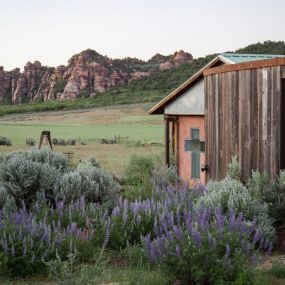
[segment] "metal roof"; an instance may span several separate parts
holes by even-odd
[[[261,60],[277,58],[285,57],[285,55],[281,55],[265,54],[248,54],[230,53],[221,53],[220,56],[225,58],[233,63],[240,63],[244,62]]]

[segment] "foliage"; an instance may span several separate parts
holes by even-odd
[[[62,78],[63,79],[59,79],[56,83],[54,87],[54,93],[56,97],[57,93],[62,93],[64,90],[65,86],[67,82],[67,80],[66,80]]]
[[[149,233],[144,239],[144,244],[145,250],[150,262],[162,264],[168,272],[173,272],[176,277],[193,284],[235,284],[238,280],[242,284],[250,284],[250,273],[248,265],[252,264],[255,265],[257,260],[257,253],[255,247],[271,252],[272,246],[269,241],[262,238],[259,231],[253,223],[248,223],[244,218],[242,214],[237,215],[232,210],[229,215],[225,216],[219,209],[213,210],[209,208],[202,207],[197,210],[186,211],[181,219],[183,221],[179,224],[172,224],[171,228],[162,230],[156,238],[152,241]]]
[[[280,171],[280,173],[276,180],[277,181],[271,181],[267,173],[260,173],[257,171],[253,171],[250,179],[248,182],[247,186],[252,195],[257,199],[264,202],[268,204],[270,218],[274,219],[274,224],[277,228],[281,227],[285,225],[284,217],[285,213],[285,171]]]
[[[27,138],[26,141],[26,145],[35,146],[36,143],[34,139],[32,138]]]
[[[45,197],[53,204],[59,181],[62,173],[69,170],[68,160],[63,155],[55,153],[47,149],[38,150],[34,149],[29,152],[19,152],[4,154],[0,155],[0,189],[1,205],[5,206],[6,200],[13,199],[18,207],[21,207],[23,200],[27,208],[31,206],[38,193],[45,192]]]
[[[113,179],[109,174],[102,169],[91,165],[87,163],[83,163],[78,165],[77,169],[75,171],[69,172],[63,175],[60,181],[60,190],[56,196],[61,199],[65,198],[68,201],[77,200],[83,195],[88,202],[105,203],[111,205],[115,204],[118,194],[119,186]]]
[[[1,135],[0,140],[0,145],[11,146],[12,145],[11,140],[10,140],[6,137],[2,137]]]
[[[227,177],[233,179],[239,179],[240,177],[241,168],[239,162],[238,164],[237,156],[233,156],[235,157],[232,157],[232,161],[229,163],[228,168]]]
[[[4,253],[8,260],[6,264],[6,274],[13,276],[22,276],[43,273],[46,269],[43,262],[48,261],[54,258],[57,250],[65,258],[69,252],[73,252],[76,239],[89,240],[93,234],[92,232],[84,232],[83,227],[79,227],[76,222],[72,221],[72,216],[80,209],[82,210],[85,205],[83,202],[72,205],[66,209],[62,209],[61,204],[58,204],[55,210],[49,207],[40,196],[32,211],[27,210],[24,206],[19,210],[8,212],[4,210],[0,210],[1,219],[0,224],[0,249]],[[63,223],[64,219],[60,220],[59,217],[66,217],[67,221]]]
[[[25,159],[19,152],[18,154],[12,155],[5,163],[1,163],[0,168],[0,176],[1,196],[6,195],[3,193],[7,193],[7,197],[13,197],[18,207],[22,206],[21,205],[22,201],[25,201],[27,208],[31,206],[32,201],[34,201],[38,192],[44,192],[47,199],[48,199],[52,202],[58,181],[60,177],[60,174],[55,167],[53,167],[46,163],[42,164],[42,163]]]
[[[229,213],[230,209],[234,209],[237,213],[242,212],[247,220],[251,221],[256,220],[257,225],[261,232],[269,239],[273,239],[275,235],[275,231],[273,227],[273,222],[269,215],[268,204],[257,198],[251,193],[251,191],[238,180],[229,178],[225,178],[225,179],[219,182],[210,182],[207,186],[207,192],[198,199],[197,205],[204,205],[207,207],[220,208],[223,213]]]
[[[66,199],[70,202],[73,200],[78,200],[83,194],[88,202],[96,202],[105,203],[111,205],[115,203],[117,194],[120,187],[107,172],[97,166],[100,164],[94,158],[79,164],[76,170],[72,171],[69,166],[67,158],[63,155],[55,153],[47,149],[41,150],[33,150],[29,152],[22,152],[7,154],[0,156],[0,204],[3,208],[8,198],[13,198],[20,209],[23,201],[29,209],[35,200],[38,193],[43,193],[49,202],[54,206],[56,198]]]
[[[285,55],[285,46],[284,41],[280,41],[274,42],[276,41],[266,41],[262,43],[260,42],[253,44],[247,46],[247,47],[239,49],[235,52],[240,53],[247,53],[266,54],[276,54]]]
[[[282,278],[285,279],[285,267],[283,263],[283,265],[278,263],[273,263],[273,265],[271,269],[267,272],[267,274],[271,274],[270,275],[278,278]]]
[[[51,260],[47,262],[45,262],[45,264],[48,268],[47,269],[49,278],[58,282],[66,280],[68,280],[73,277],[78,269],[78,262],[76,253],[69,253],[66,260],[62,260],[56,251],[56,258]]]
[[[172,166],[168,167],[160,160],[156,160],[154,166],[154,167],[151,173],[151,180],[152,186],[153,188],[162,190],[166,188],[167,188],[168,185],[173,185],[178,184],[182,182],[177,173],[177,169],[175,165],[170,165]]]
[[[139,242],[141,235],[150,234],[151,238],[157,236],[160,232],[168,229],[174,225],[174,223],[180,223],[181,217],[185,211],[192,209],[193,205],[193,198],[200,194],[198,189],[189,189],[186,184],[183,188],[179,185],[175,186],[168,186],[167,188],[155,190],[152,198],[140,199],[140,198],[132,202],[126,199],[120,198],[118,205],[113,209],[111,218],[112,220],[112,225],[111,236],[109,246],[114,249],[125,248],[128,244],[133,245]]]
[[[154,167],[154,160],[153,158],[149,156],[150,157],[134,155],[130,158],[125,174],[125,179],[128,184],[135,185],[139,185],[143,184],[146,180],[151,178],[150,177],[151,173]]]

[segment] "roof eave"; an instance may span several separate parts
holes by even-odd
[[[153,115],[157,114],[161,114],[165,113],[163,111],[166,105],[171,102],[178,96],[180,95],[182,91],[189,87],[194,83],[201,77],[203,77],[203,74],[204,70],[209,68],[213,65],[219,61],[230,64],[234,63],[233,62],[220,55],[218,55],[211,61],[186,81],[168,95],[155,105],[149,110],[148,109],[148,114]]]

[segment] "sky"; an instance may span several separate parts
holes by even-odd
[[[252,43],[268,40],[285,40],[285,19],[284,15],[285,7],[285,0],[214,0],[172,0],[84,0],[0,0],[0,63],[7,71],[17,67],[23,68],[27,61],[39,60],[43,65],[51,66],[66,65],[69,58],[73,55],[89,48],[113,58],[135,57],[146,60],[158,53],[166,55],[182,49],[197,57],[224,51],[232,51]]]

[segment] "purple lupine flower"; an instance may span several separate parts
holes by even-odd
[[[121,212],[119,207],[117,205],[113,210],[112,215],[115,217],[121,216],[120,215]]]
[[[158,259],[158,253],[154,244],[155,243],[151,243],[150,248],[150,259],[153,263],[154,262]]]
[[[137,217],[136,215],[136,219],[134,220],[136,220],[136,224],[139,224],[137,225],[141,224],[142,218],[139,214]]]
[[[174,240],[173,235],[171,231],[167,231],[166,234],[166,238],[170,240],[171,241],[173,241]]]
[[[236,222],[235,213],[233,209],[231,207],[230,211],[229,222],[229,229],[230,231],[234,231],[236,228]]]
[[[229,258],[231,251],[231,249],[228,243],[226,246],[226,258]]]
[[[192,233],[192,237],[196,246],[199,247],[200,247],[202,243],[202,239],[200,234],[199,233],[199,232],[194,229],[193,229]]]
[[[155,216],[154,223],[154,232],[155,236],[158,236],[159,235],[158,226],[157,219]]]
[[[164,238],[160,237],[162,238],[157,238],[156,242],[157,241],[158,248],[160,252],[160,255],[163,255],[165,251],[164,242]]]
[[[188,211],[184,210],[183,217],[184,215],[184,221],[187,225],[187,223],[191,223],[192,221],[191,213]]]
[[[148,250],[149,251],[150,251],[150,247],[151,243],[150,234],[149,233],[144,237],[143,241],[144,239],[144,243],[146,247]]]
[[[180,211],[179,206],[176,211],[176,222],[179,226],[181,222],[180,215]]]
[[[27,250],[26,243],[23,245],[22,256],[25,257],[26,257]]]
[[[176,257],[181,258],[181,251],[179,245],[176,245]]]
[[[124,210],[123,215],[123,220],[124,224],[126,224],[128,220],[129,217],[128,214],[127,210]]]
[[[255,267],[257,264],[257,259],[256,255],[254,255],[250,257],[250,259],[251,265]]]
[[[259,240],[260,240],[261,236],[259,231],[257,230],[253,238],[253,242],[252,242],[254,246]]]
[[[208,243],[211,247],[213,244],[213,238],[211,234],[209,232],[208,235]]]
[[[11,250],[11,254],[14,258],[15,256],[15,251],[14,244],[12,244]]]
[[[182,241],[183,239],[183,234],[181,230],[181,229],[176,226],[174,226],[173,229],[174,232],[176,237],[179,241]]]

